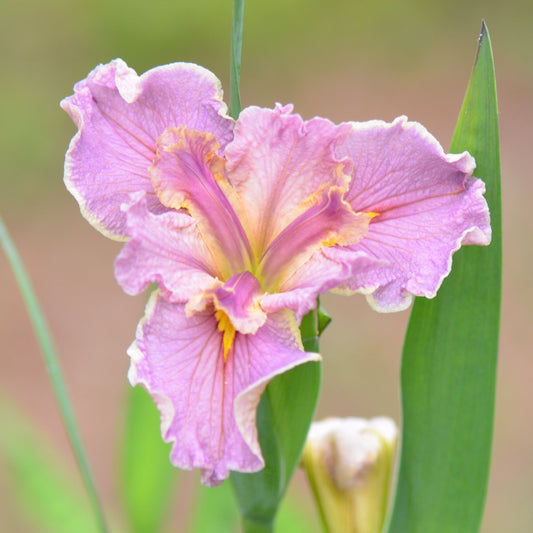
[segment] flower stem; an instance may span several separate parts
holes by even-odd
[[[101,533],[107,533],[108,531],[102,508],[96,490],[83,445],[75,419],[49,329],[26,271],[14,244],[11,239],[6,227],[0,216],[0,243],[6,255],[15,277],[41,350],[57,401],[62,420],[93,508],[94,514]]]
[[[239,88],[240,80],[241,58],[244,8],[244,0],[234,0],[233,15],[231,49],[230,64],[230,80],[231,94],[229,110],[230,116],[235,119],[239,116],[241,109],[240,91]]]
[[[273,526],[273,522],[269,522],[267,523],[263,522],[259,522],[243,517],[243,523],[242,521],[243,529],[243,533],[271,533],[274,531]]]

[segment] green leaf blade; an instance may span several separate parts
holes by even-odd
[[[321,380],[321,362],[311,362],[295,368],[275,378],[267,387],[257,408],[257,424],[259,441],[265,462],[265,468],[254,474],[245,474],[233,472],[231,478],[238,505],[243,521],[244,533],[267,533],[272,531],[275,517],[289,482],[300,459],[308,432],[316,407]],[[241,110],[240,92],[239,88],[241,60],[244,0],[234,0],[230,66],[231,99],[229,109],[230,116],[237,120]],[[320,334],[330,322],[330,316],[320,310],[310,312],[303,318],[300,328],[303,346],[306,351],[318,352],[319,338]]]
[[[475,174],[487,184],[486,198],[491,212],[492,242],[488,247],[466,247],[456,253],[452,272],[434,300],[417,299],[413,308],[404,346],[402,365],[403,440],[395,504],[388,529],[389,533],[464,533],[475,533],[480,529],[489,474],[493,424],[501,291],[501,204],[499,146],[496,89],[491,45],[487,28],[483,25],[475,65],[458,121],[450,150],[455,153],[467,150],[476,158],[477,168]]]
[[[233,11],[232,34],[230,60],[230,78],[231,96],[229,109],[229,113],[232,118],[237,119],[241,110],[240,87],[241,56],[242,48],[243,21],[244,15],[244,0],[234,0]]]

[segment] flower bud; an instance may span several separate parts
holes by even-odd
[[[380,417],[369,420],[357,418],[332,418],[312,424],[303,453],[302,462],[305,469],[327,531],[334,533],[377,533],[381,531],[386,514],[390,483],[398,437],[398,432],[395,424],[390,418]]]

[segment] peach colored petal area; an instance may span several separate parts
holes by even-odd
[[[261,469],[264,465],[257,437],[255,422],[257,404],[266,385],[273,377],[298,365],[319,358],[318,354],[304,352],[298,339],[298,330],[291,316],[283,312],[271,315],[263,326],[253,335],[236,334],[233,351],[224,359],[223,334],[217,327],[217,321],[212,311],[200,312],[188,317],[182,304],[172,304],[154,293],[148,304],[145,317],[139,325],[136,340],[129,350],[131,361],[129,379],[132,384],[142,384],[154,398],[161,414],[161,427],[163,438],[172,443],[171,460],[175,465],[185,469],[202,468],[202,482],[213,487],[227,478],[231,470],[251,472]]]
[[[277,292],[279,288],[292,273],[303,265],[310,259],[314,252],[326,247],[337,246],[345,246],[357,243],[367,233],[370,217],[365,213],[354,213],[349,205],[343,200],[344,190],[339,187],[332,187],[318,191],[310,200],[303,204],[300,215],[281,231],[268,247],[259,266],[261,274],[264,279],[265,289],[269,292]]]
[[[120,239],[124,238],[125,213],[121,209],[122,203],[130,203],[130,193],[145,191],[153,203],[157,204],[147,170],[153,161],[157,139],[167,127],[183,126],[193,130],[205,131],[215,135],[222,150],[232,138],[233,122],[226,114],[226,107],[222,100],[222,91],[218,79],[207,70],[194,64],[178,63],[157,67],[139,76],[121,60],[117,59],[105,65],[99,65],[82,81],[76,84],[73,95],[64,99],[60,106],[72,117],[79,131],[72,140],[65,161],[65,184],[78,201],[83,214],[92,225],[109,237]]]
[[[316,307],[317,297],[322,294],[350,282],[359,285],[365,284],[375,290],[379,285],[388,282],[392,278],[388,275],[388,262],[375,259],[361,251],[353,251],[349,247],[334,246],[324,247],[314,252],[312,256],[303,264],[286,277],[276,293],[268,293],[261,299],[261,306],[268,313],[275,312],[281,309],[292,309],[299,320],[308,312]]]
[[[352,279],[344,288],[367,293],[370,304],[379,311],[397,311],[410,305],[413,295],[433,297],[451,268],[452,255],[463,244],[488,245],[491,234],[488,207],[483,195],[485,191],[483,182],[471,176],[476,164],[470,154],[445,154],[439,143],[418,123],[408,122],[404,116],[391,123],[376,121],[352,124],[353,130],[344,143],[337,147],[338,157],[350,157],[354,163],[351,183],[345,198],[355,211],[373,212],[367,235],[351,248],[377,260],[388,262],[388,268]]]
[[[292,106],[278,106],[273,110],[250,106],[241,112],[234,131],[235,137],[226,149],[227,171],[231,182],[242,201],[246,215],[246,227],[253,249],[261,255],[272,241],[298,214],[297,207],[319,189],[330,186],[341,186],[346,184],[349,161],[334,154],[334,146],[349,133],[350,128],[346,126],[336,126],[326,119],[318,118],[305,121],[298,115],[292,113]]]

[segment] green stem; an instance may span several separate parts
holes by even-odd
[[[14,244],[11,239],[5,225],[0,216],[0,243],[6,255],[16,280],[32,324],[53,388],[64,425],[74,454],[88,493],[99,529],[103,533],[108,532],[102,508],[99,501],[94,483],[79,432],[76,423],[52,339],[45,318],[33,289],[29,278]]]
[[[319,353],[319,343],[318,320],[318,310],[312,310],[303,317],[300,326],[300,331],[302,339],[302,343],[305,351],[314,352]]]
[[[269,522],[267,523],[254,521],[243,516],[242,526],[243,524],[243,533],[271,533],[274,531],[273,526],[273,522]]]
[[[229,113],[232,118],[237,119],[241,110],[240,89],[239,91],[241,62],[242,38],[243,26],[244,0],[234,0],[233,14],[232,33],[230,63],[230,78],[231,96],[230,100]]]

